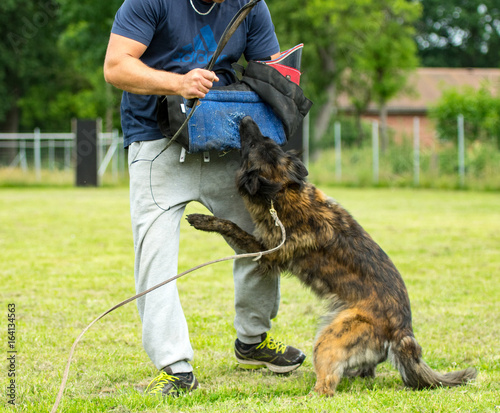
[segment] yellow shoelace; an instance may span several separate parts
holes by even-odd
[[[177,378],[167,374],[166,372],[162,371],[161,374],[151,381],[147,388],[146,388],[145,392],[148,393],[155,394],[153,393],[161,392],[165,384],[177,380]]]
[[[267,335],[266,339],[260,344],[255,348],[259,349],[267,347],[268,348],[272,350],[275,350],[277,354],[278,353],[280,352],[283,354],[285,351],[287,346],[284,343],[275,341],[273,338],[268,335]]]

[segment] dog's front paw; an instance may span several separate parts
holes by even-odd
[[[215,227],[216,221],[217,223],[217,218],[213,216],[201,214],[189,214],[186,218],[190,225],[199,230],[208,231],[213,231]]]

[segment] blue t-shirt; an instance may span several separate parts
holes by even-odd
[[[219,40],[229,22],[247,0],[227,0],[221,4],[216,4],[209,14],[201,15],[195,12],[189,0],[125,0],[115,17],[112,33],[135,40],[147,46],[146,51],[140,59],[150,67],[183,74],[195,68],[205,67],[216,49]],[[232,70],[231,65],[243,55],[247,61],[267,57],[279,52],[279,45],[267,6],[264,1],[259,1],[228,42],[217,61],[214,70],[221,69]],[[121,105],[122,128],[125,136],[125,147],[135,141],[152,140],[163,138],[156,121],[157,95],[140,95],[124,92]],[[201,13],[207,12],[212,7],[212,3],[207,3],[201,0],[192,0],[194,6]],[[220,80],[216,85],[221,86],[231,83],[231,75],[218,75]]]

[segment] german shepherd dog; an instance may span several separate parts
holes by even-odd
[[[187,217],[190,224],[200,230],[218,232],[245,251],[252,252],[268,250],[280,244],[282,233],[269,212],[272,201],[279,217],[286,230],[286,241],[282,248],[259,259],[262,273],[290,272],[328,303],[329,311],[319,329],[314,346],[314,364],[317,380],[314,390],[321,395],[333,396],[341,377],[374,377],[376,366],[388,358],[399,371],[405,385],[413,389],[432,388],[442,386],[450,387],[464,384],[476,377],[477,373],[474,368],[443,374],[433,371],[422,358],[422,351],[413,334],[409,297],[401,275],[387,255],[344,208],[305,180],[308,172],[296,153],[283,151],[273,140],[263,136],[255,122],[249,117],[245,117],[240,124],[242,162],[236,178],[238,189],[255,224],[254,235],[249,234],[230,221],[200,214],[192,214]]]

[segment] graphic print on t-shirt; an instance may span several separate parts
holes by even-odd
[[[207,25],[200,30],[200,35],[197,35],[192,42],[183,47],[182,50],[174,55],[173,61],[187,63],[192,63],[200,65],[206,65],[209,61],[215,51],[216,51],[217,45],[212,29]],[[218,61],[224,58],[226,55],[222,55],[216,60]]]

